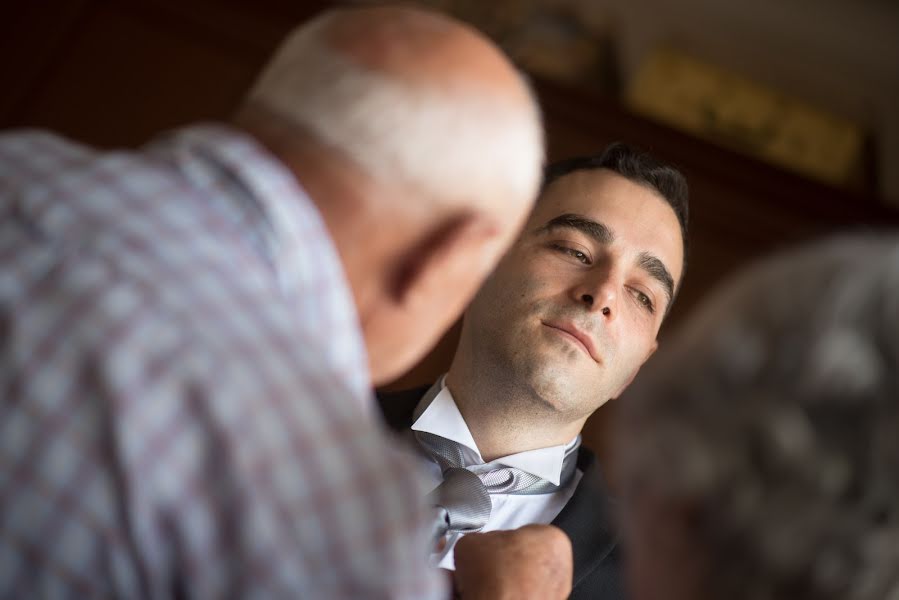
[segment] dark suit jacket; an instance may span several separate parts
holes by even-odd
[[[594,454],[582,445],[579,450],[577,465],[583,475],[571,499],[552,523],[564,531],[572,541],[574,562],[573,590],[570,598],[574,600],[598,599],[603,600],[619,600],[624,598],[619,547],[612,525],[611,503],[608,491]],[[395,431],[401,432],[410,428],[413,421],[412,415],[416,406],[429,387],[420,388],[396,393],[379,393],[378,398],[386,423]]]

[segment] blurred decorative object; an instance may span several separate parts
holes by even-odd
[[[537,3],[531,0],[422,0],[424,4],[453,15],[472,24],[495,40],[500,41],[509,32],[521,27],[530,17],[534,10]]]
[[[696,135],[733,148],[823,182],[839,186],[858,187],[863,179],[864,136],[861,126],[795,99],[790,98],[749,79],[697,60],[673,49],[661,49],[649,55],[628,86],[625,101],[633,110]]]
[[[512,58],[531,73],[556,81],[574,84],[611,93],[617,93],[617,80],[613,47],[608,27],[588,29],[575,11],[558,5],[555,9],[545,8],[537,12],[520,28],[509,33],[501,42]]]
[[[608,20],[602,11],[575,0],[558,0],[554,2],[535,0],[429,0],[427,4],[467,21],[486,33],[505,49],[515,62],[531,74],[548,79],[614,94],[618,93],[617,68]]]

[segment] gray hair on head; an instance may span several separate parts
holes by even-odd
[[[319,141],[336,150],[376,180],[405,185],[438,199],[468,199],[473,194],[507,194],[530,200],[536,195],[543,156],[543,137],[539,110],[523,79],[519,81],[529,100],[524,107],[475,83],[412,81],[387,72],[363,66],[329,44],[328,32],[335,15],[329,12],[297,29],[285,40],[248,95],[246,103],[259,105],[291,124],[311,133]]]
[[[689,507],[693,512],[688,526],[690,543],[710,564],[702,585],[712,598],[767,600],[877,600],[899,598],[899,235],[837,237],[755,265],[711,297],[677,335],[671,338],[623,404],[617,457],[627,507],[629,498],[652,497],[669,506]]]

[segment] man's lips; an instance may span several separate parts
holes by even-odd
[[[596,350],[595,345],[592,338],[572,324],[564,322],[558,322],[540,321],[543,325],[558,331],[563,335],[576,342],[588,356],[596,362],[600,362]]]

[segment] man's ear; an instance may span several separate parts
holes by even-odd
[[[391,280],[388,292],[392,301],[397,305],[404,306],[414,303],[417,297],[441,286],[452,286],[471,279],[485,269],[479,262],[483,260],[485,244],[498,238],[500,228],[482,215],[468,212],[443,221],[420,239],[418,243],[408,248],[403,254]],[[445,292],[449,294],[457,290],[449,288]]]
[[[617,399],[629,386],[632,383],[639,371],[645,363],[654,353],[658,347],[658,341],[654,340],[652,345],[643,360],[634,371],[627,380],[612,397],[612,399]]]

